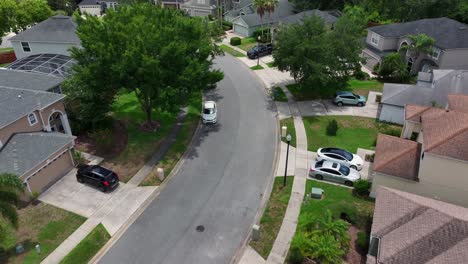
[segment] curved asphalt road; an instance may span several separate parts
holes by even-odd
[[[249,231],[262,198],[262,194],[271,178],[274,160],[276,128],[275,109],[267,100],[261,84],[251,71],[243,63],[228,55],[217,59],[215,64],[225,72],[225,79],[218,84],[218,88],[206,97],[218,102],[218,125],[208,127],[204,126],[194,142],[194,147],[186,161],[160,194],[103,257],[100,262],[112,264],[147,263],[170,263],[178,264],[189,263],[214,264],[229,263]],[[196,231],[197,225],[203,225],[205,229],[202,233]]]

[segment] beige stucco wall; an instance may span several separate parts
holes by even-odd
[[[421,161],[419,177],[419,182],[413,182],[375,172],[372,184],[371,195],[375,195],[378,186],[384,186],[412,193],[458,205],[468,207],[468,162],[464,162],[436,156],[429,153],[425,153],[425,158]]]
[[[69,148],[72,146],[66,146],[58,151],[52,155],[46,160],[39,164],[26,174],[21,177],[22,181],[27,180],[29,188],[27,191],[36,192],[40,193],[44,191],[67,173],[73,168],[73,162],[71,158],[70,152]]]
[[[59,111],[64,114],[66,114],[64,106],[63,101],[61,100],[47,107],[41,111],[34,111],[35,114],[38,121],[35,125],[31,126],[29,123],[27,115],[5,127],[0,129],[0,141],[4,144],[13,133],[31,132],[35,132],[42,131],[49,123],[49,118],[52,113]]]
[[[421,124],[419,123],[414,122],[406,120],[403,128],[401,137],[403,138],[410,139],[413,132],[417,133],[421,133]]]
[[[444,69],[463,69],[468,70],[468,49],[458,49],[456,50],[446,50],[441,54],[439,62],[439,68]]]

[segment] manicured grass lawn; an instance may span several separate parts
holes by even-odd
[[[282,223],[291,194],[292,185],[294,178],[293,176],[287,176],[287,183],[286,187],[283,187],[283,177],[276,177],[274,183],[269,201],[260,222],[260,241],[251,241],[250,244],[263,258],[267,258],[271,250]]]
[[[221,49],[222,50],[226,53],[228,53],[232,55],[232,56],[239,57],[246,57],[246,55],[238,51],[237,51],[230,47],[226,45],[223,44],[219,46]]]
[[[270,68],[272,68],[276,67],[274,63],[274,60],[273,62],[269,62],[265,64]]]
[[[140,126],[146,119],[146,114],[142,111],[135,94],[133,92],[129,93],[123,93],[119,95],[113,106],[113,116],[124,123],[127,129],[128,136],[128,140],[124,150],[116,156],[105,160],[103,165],[117,172],[121,181],[126,182],[135,174],[152,155],[156,151],[163,140],[170,132],[173,125],[176,119],[177,112],[160,112],[156,110],[153,111],[153,120],[159,121],[161,127],[155,132],[147,132],[142,130]]]
[[[257,65],[250,67],[250,69],[255,70],[260,70],[264,69],[264,67],[260,65]]]
[[[401,130],[401,127],[378,122],[373,118],[346,116],[318,116],[314,117],[303,117],[305,127],[308,141],[308,150],[315,151],[321,147],[337,147],[345,149],[351,152],[355,153],[358,147],[366,149],[374,149],[377,135],[380,132],[388,134],[393,133],[397,136]],[[326,135],[326,129],[328,122],[333,119],[337,120],[338,126],[337,136],[330,136]]]
[[[2,63],[4,64],[0,64],[0,67],[5,67],[9,64],[11,63]]]
[[[252,48],[257,45],[257,42],[255,38],[243,38],[242,40],[241,38],[241,43],[238,47],[243,50],[247,51],[251,49]]]
[[[287,128],[287,134],[290,134],[291,136],[291,140],[290,144],[292,147],[296,147],[296,135],[294,123],[293,118],[288,118],[280,120],[280,136],[281,134],[281,128],[284,126],[288,127]],[[281,140],[287,144],[286,137],[282,137]]]
[[[275,101],[284,102],[288,102],[288,99],[286,95],[283,90],[279,87],[274,87],[272,91],[273,92],[273,96]]]
[[[363,81],[352,79],[348,83],[348,87],[344,87],[337,89],[329,88],[313,89],[313,87],[304,87],[298,84],[290,84],[286,86],[289,90],[294,96],[297,101],[311,100],[320,99],[329,99],[333,97],[336,90],[349,90],[354,92],[358,94],[368,96],[369,91],[373,91],[382,92],[383,88],[383,83],[376,80],[369,80]]]
[[[0,53],[8,52],[13,51],[13,48],[12,47],[8,47],[6,48],[0,48]]]
[[[177,134],[176,140],[160,162],[153,170],[151,174],[140,184],[146,186],[155,186],[160,185],[160,181],[156,174],[156,167],[163,168],[166,176],[168,176],[187,149],[196,130],[200,119],[202,99],[201,93],[200,95],[194,97],[190,103],[188,107],[188,112],[185,120],[178,135]]]
[[[83,217],[56,207],[43,203],[34,206],[31,205],[18,211],[19,217],[19,228],[16,230],[12,228],[8,228],[4,233],[6,238],[0,246],[4,248],[8,251],[9,258],[4,261],[0,258],[0,263],[39,263],[45,258],[54,250],[83,223],[86,219]],[[20,255],[15,255],[15,246],[21,243],[25,248],[25,252]],[[40,243],[41,254],[37,254],[34,246]]]
[[[63,259],[60,263],[64,264],[87,263],[105,244],[110,238],[110,236],[102,224],[99,224]]]
[[[368,96],[369,91],[383,92],[383,83],[376,80],[366,80],[364,81],[353,79],[348,82],[349,86],[348,89],[352,90],[353,92],[361,95]]]

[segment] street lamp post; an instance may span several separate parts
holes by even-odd
[[[290,134],[289,133],[286,137],[287,143],[287,150],[286,157],[285,172],[284,177],[283,186],[286,186],[287,168],[288,166],[288,160],[289,150],[290,142],[292,138]]]

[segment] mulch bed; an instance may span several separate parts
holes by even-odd
[[[365,264],[366,262],[366,257],[364,252],[358,247],[357,242],[357,234],[360,230],[356,228],[357,227],[351,225],[349,229],[348,228],[348,233],[350,237],[350,247],[345,259],[346,259],[346,263],[353,264]]]
[[[78,150],[83,151],[87,153],[102,157],[106,159],[112,158],[118,156],[125,148],[127,144],[128,140],[128,136],[126,127],[124,123],[120,121],[115,121],[112,128],[112,132],[113,144],[110,149],[103,150],[98,148],[94,142],[87,133],[85,134],[79,135],[75,141],[75,145]]]

